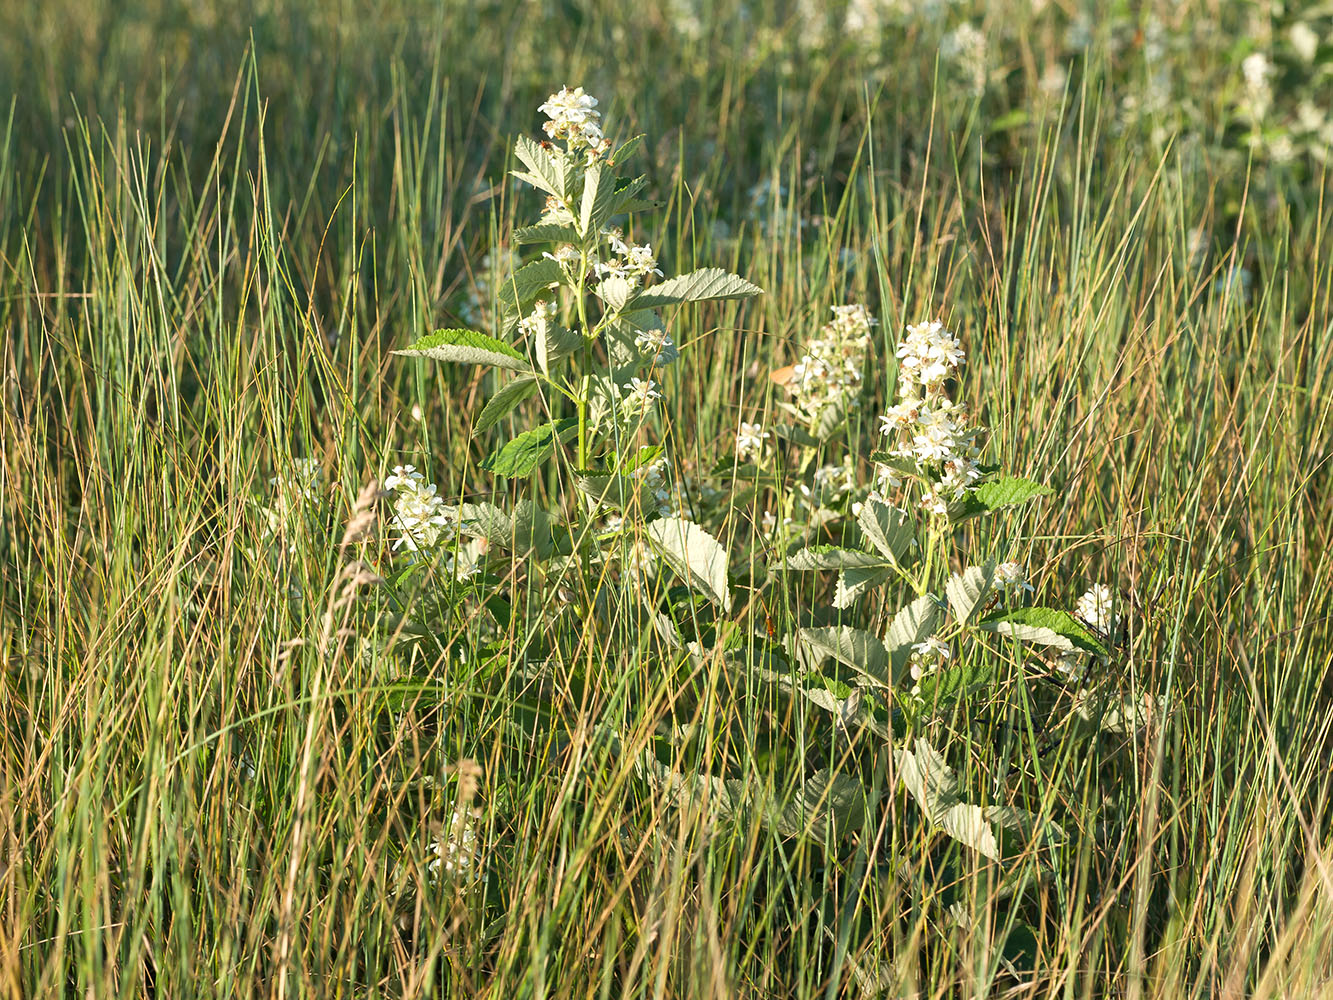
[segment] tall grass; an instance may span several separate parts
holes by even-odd
[[[1064,94],[1037,100],[1037,65],[1060,25],[1015,1],[985,18],[1012,41],[1006,89],[978,101],[950,81],[928,28],[893,28],[874,57],[847,41],[801,49],[808,23],[795,7],[711,8],[703,41],[677,34],[662,10],[630,16],[610,4],[328,5],[43,3],[1,14],[0,71],[14,96],[0,132],[0,319],[4,398],[0,468],[0,989],[8,996],[1102,996],[1309,996],[1333,992],[1329,785],[1333,495],[1326,470],[1333,370],[1329,179],[1316,161],[1299,170],[1249,161],[1217,136],[1122,128],[1117,103],[1135,75],[1105,36],[1076,65]],[[768,290],[755,304],[679,316],[675,339],[698,345],[671,387],[680,469],[701,472],[733,445],[737,420],[772,410],[771,372],[838,302],[867,301],[881,318],[885,356],[904,323],[939,314],[969,343],[966,394],[1007,466],[1058,486],[1055,497],[1021,516],[1036,585],[1070,599],[1094,579],[1118,580],[1133,602],[1122,688],[1161,696],[1146,720],[1085,747],[1031,728],[1020,685],[969,695],[944,728],[978,749],[956,763],[972,788],[1020,787],[1074,817],[1055,877],[1021,892],[1041,919],[1028,950],[1005,946],[1016,912],[993,870],[948,885],[931,869],[930,834],[898,804],[841,852],[664,800],[635,765],[671,716],[701,734],[675,757],[772,783],[771,760],[814,750],[763,746],[762,719],[784,709],[762,677],[706,656],[689,676],[665,669],[641,634],[580,647],[581,663],[492,662],[457,636],[375,638],[369,617],[413,613],[384,603],[357,561],[390,570],[380,546],[343,534],[366,482],[410,460],[464,498],[488,489],[468,427],[490,386],[474,376],[390,360],[388,351],[456,318],[484,253],[534,206],[505,176],[510,136],[532,129],[536,103],[565,81],[600,93],[627,130],[648,133],[650,189],[663,206],[643,220],[674,268],[722,263]],[[428,878],[426,846],[461,808],[477,811],[485,879],[462,888]],[[318,498],[275,544],[268,533],[269,480],[310,456],[328,472]],[[1209,51],[1187,68],[1200,87],[1221,86],[1230,65]],[[801,620],[824,598],[808,583],[788,612]],[[745,613],[753,629],[785,615],[754,601]],[[876,365],[870,415],[893,388]],[[852,431],[853,452],[872,448],[870,420]]]

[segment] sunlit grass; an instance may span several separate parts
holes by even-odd
[[[0,588],[0,985],[8,995],[702,996],[1001,995],[1305,996],[1330,989],[1329,745],[1331,352],[1328,181],[1318,160],[1252,161],[1222,109],[1239,62],[1209,48],[1187,63],[1206,128],[1167,116],[1165,136],[1124,121],[1120,101],[1143,72],[1132,44],[1099,36],[1060,94],[1039,100],[1040,67],[1064,45],[1065,14],[991,10],[997,80],[979,101],[936,58],[940,30],[886,29],[874,57],[845,40],[804,52],[796,10],[713,10],[702,42],[677,34],[662,11],[627,20],[611,8],[396,6],[343,18],[317,5],[232,10],[200,3],[138,15],[49,4],[1,22],[13,110],[0,133],[0,325],[3,341]],[[483,255],[536,214],[536,197],[505,177],[513,135],[535,131],[535,105],[564,82],[598,92],[624,131],[650,135],[642,166],[661,208],[639,219],[669,273],[720,265],[766,289],[761,300],[680,311],[671,332],[685,350],[666,397],[677,474],[702,474],[733,449],[740,420],[771,419],[782,393],[770,380],[839,304],[865,301],[880,319],[865,398],[844,449],[866,461],[893,384],[888,358],[906,323],[939,316],[969,348],[962,398],[990,431],[988,455],[1057,490],[1040,505],[969,530],[977,552],[1018,539],[1038,592],[1066,607],[1098,579],[1126,594],[1132,653],[1116,660],[1118,689],[1163,699],[1141,726],[1088,743],[1034,728],[1020,672],[968,697],[940,726],[961,782],[981,795],[1012,787],[1069,817],[1059,872],[1012,904],[993,869],[939,845],[897,788],[885,791],[884,820],[835,850],[751,823],[721,824],[707,801],[669,804],[643,776],[665,718],[694,730],[672,761],[776,784],[787,759],[826,751],[796,718],[792,746],[763,745],[786,703],[765,679],[712,655],[681,671],[630,624],[586,632],[561,594],[530,590],[525,605],[551,612],[551,636],[492,626],[509,648],[565,643],[576,655],[543,663],[487,655],[465,629],[417,636],[414,610],[447,582],[416,576],[389,593],[370,579],[402,568],[380,541],[344,537],[363,486],[414,463],[455,500],[490,495],[477,465],[510,425],[477,442],[468,432],[493,378],[389,356],[431,328],[459,325]],[[736,601],[746,633],[785,628],[828,596],[810,579],[775,603]],[[431,879],[432,849],[463,814],[481,846],[476,880]],[[272,535],[273,485],[311,458],[324,470],[314,495]],[[1002,939],[1017,911],[1041,932],[1024,964],[1004,966]],[[553,504],[562,489],[555,467],[535,480],[537,498]],[[754,500],[727,522],[739,533],[764,514]],[[969,877],[946,883],[930,865],[944,858]]]

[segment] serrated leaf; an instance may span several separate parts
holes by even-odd
[[[950,504],[948,513],[951,520],[955,522],[1000,509],[1019,505],[1037,497],[1052,494],[1052,488],[1018,477],[1001,477],[980,484],[965,495],[963,499]]]
[[[547,558],[555,548],[553,529],[557,522],[556,518],[525,499],[518,501],[512,515],[491,503],[463,504],[458,509],[462,533],[484,539],[491,545],[511,551],[517,555],[535,552],[539,558]]]
[[[567,198],[570,172],[562,153],[550,153],[538,143],[522,135],[516,142],[514,151],[516,156],[528,169],[529,173],[513,172],[515,176],[536,187],[562,199]]]
[[[847,568],[840,573],[837,582],[833,604],[835,608],[844,609],[848,607],[866,591],[890,580],[896,575],[892,568],[867,568]]]
[[[830,657],[864,675],[882,686],[890,685],[889,667],[890,661],[888,652],[879,638],[871,633],[847,626],[833,626],[821,628],[802,628],[799,632],[799,639],[819,654],[819,658]]]
[[[556,261],[547,258],[543,258],[528,263],[517,269],[499,288],[498,298],[507,309],[522,314],[541,293],[562,280],[564,272]]]
[[[645,531],[663,558],[680,577],[727,611],[731,610],[732,598],[728,582],[729,555],[721,544],[705,530],[692,522],[681,518],[669,517],[650,522]]]
[[[885,644],[890,653],[895,678],[905,668],[911,653],[911,647],[934,634],[938,626],[940,617],[940,605],[932,595],[927,593],[901,608],[894,617],[885,636]]]
[[[1071,651],[1075,649],[1074,643],[1066,637],[1048,628],[1005,622],[1000,622],[993,625],[981,625],[988,631],[1007,636],[1023,641],[1065,651]]]
[[[575,331],[569,330],[552,323],[539,323],[537,327],[537,333],[533,347],[533,352],[543,372],[549,376],[551,366],[556,362],[573,354],[583,346],[583,338]]]
[[[840,396],[836,401],[821,408],[811,427],[811,431],[815,439],[819,442],[826,442],[844,425],[851,401],[848,397]]]
[[[580,238],[578,231],[571,226],[554,223],[540,223],[515,230],[513,235],[514,243],[521,245],[548,243],[573,244],[578,242]]]
[[[942,830],[951,837],[993,860],[1000,860],[1000,849],[993,830],[982,807],[961,802],[956,778],[941,756],[923,739],[917,739],[913,750],[900,750],[898,758],[898,774],[930,824]]]
[[[471,429],[474,435],[482,433],[492,427],[516,406],[531,396],[537,390],[537,380],[535,375],[522,375],[501,386],[485,405]]]
[[[612,275],[602,279],[595,287],[594,292],[605,304],[610,310],[618,312],[622,310],[633,294],[633,285],[623,277]]]
[[[565,440],[577,431],[577,419],[567,418],[556,422],[555,426],[548,424],[520,434],[508,442],[481,462],[480,468],[498,475],[513,478],[528,475],[545,459],[554,452],[557,440]]]
[[[635,309],[652,308],[689,302],[746,298],[762,294],[762,290],[744,279],[718,268],[706,268],[664,280],[643,291],[632,300]]]
[[[865,818],[865,791],[861,783],[846,775],[821,768],[802,784],[796,795],[779,810],[770,810],[769,822],[774,832],[781,836],[798,836],[822,841],[831,834],[839,838],[848,836],[863,825]]]
[[[394,351],[397,355],[426,357],[434,360],[479,365],[489,365],[528,374],[533,370],[522,354],[510,345],[476,331],[461,329],[438,330],[422,338],[406,348]]]
[[[577,475],[576,484],[579,489],[598,503],[620,510],[649,507],[643,503],[642,482],[632,477],[613,472],[602,472],[586,471]]]
[[[841,570],[849,568],[886,568],[892,565],[886,558],[878,554],[830,546],[814,546],[804,548],[793,554],[788,559],[787,564],[790,569],[800,571],[833,570]]]
[[[913,526],[905,512],[888,503],[873,498],[865,500],[858,515],[858,523],[865,536],[880,553],[897,563],[901,563],[914,538]]]
[[[607,170],[598,162],[587,168],[584,175],[584,185],[580,208],[580,224],[584,236],[600,232],[614,213],[617,195],[614,174]]]
[[[1006,634],[1030,641],[1042,642],[1041,633],[1030,632],[1031,628],[1046,630],[1063,638],[1077,647],[1100,656],[1108,656],[1108,651],[1100,638],[1069,612],[1057,609],[1036,607],[1012,609],[988,616],[979,623],[981,628],[1000,634]]]
[[[915,477],[920,475],[920,466],[916,459],[894,454],[885,450],[880,450],[872,453],[871,462],[877,465],[884,465],[904,476]]]
[[[651,207],[655,207],[655,203],[638,199],[634,196],[645,186],[647,178],[644,174],[635,178],[618,183],[611,199],[605,211],[603,225],[616,215],[635,212]]]
[[[615,150],[609,159],[609,162],[617,166],[622,165],[624,160],[636,153],[643,143],[645,136],[641,134],[633,137],[628,140]]]
[[[982,605],[990,593],[993,585],[995,570],[995,560],[989,560],[982,566],[972,566],[960,574],[952,574],[946,584],[946,594],[951,611],[959,623],[967,623],[978,607]]]

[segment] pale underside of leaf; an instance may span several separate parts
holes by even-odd
[[[745,298],[762,294],[762,290],[744,279],[718,268],[706,268],[664,280],[641,292],[632,302],[635,309],[652,308],[689,302]]]
[[[689,584],[727,611],[731,610],[732,598],[728,582],[728,554],[721,544],[706,531],[693,522],[680,518],[662,518],[648,524],[646,532],[668,565]]]

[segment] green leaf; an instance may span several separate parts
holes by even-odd
[[[1066,648],[1058,642],[1045,641],[1043,637],[1047,631],[1083,650],[1102,656],[1108,655],[1108,650],[1098,636],[1067,611],[1037,607],[1013,609],[988,616],[979,623],[981,628],[1000,634],[1010,635],[1020,639]]]
[[[935,633],[940,617],[940,605],[933,595],[926,594],[906,605],[897,612],[885,636],[885,643],[891,655],[894,676],[904,669],[910,656],[912,645],[919,643]]]
[[[549,375],[551,367],[554,363],[573,354],[583,346],[583,338],[575,331],[569,330],[552,323],[538,324],[538,331],[533,348],[533,352],[543,373]]]
[[[602,279],[594,288],[595,293],[605,304],[611,310],[617,312],[623,310],[633,295],[633,286],[623,277],[613,275]]]
[[[689,302],[747,298],[762,294],[762,290],[744,279],[718,268],[705,268],[660,282],[636,296],[632,303],[635,309],[652,308]]]
[[[634,197],[646,184],[646,176],[642,175],[632,179],[619,182],[615,188],[614,195],[606,209],[602,225],[617,215],[624,213],[638,211],[646,208],[655,207],[656,203],[638,199]]]
[[[614,173],[604,170],[601,164],[596,163],[586,168],[580,208],[580,225],[584,236],[600,232],[612,215],[616,197]]]
[[[500,387],[483,408],[471,430],[474,435],[483,433],[501,420],[508,412],[535,393],[537,386],[536,375],[522,375]]]
[[[866,537],[874,547],[895,563],[901,563],[914,538],[913,526],[909,522],[906,513],[892,505],[876,499],[868,499],[863,503],[858,518],[858,523]]]
[[[962,500],[957,501],[949,506],[949,516],[952,521],[959,521],[1004,508],[1018,505],[1040,496],[1049,495],[1054,491],[1049,487],[1019,477],[1002,477],[981,484],[966,494]]]
[[[619,510],[646,509],[653,509],[653,504],[644,502],[642,481],[629,476],[614,472],[589,471],[578,473],[575,481],[578,488],[597,502]]]
[[[664,559],[679,576],[727,611],[731,611],[732,599],[728,582],[729,555],[719,542],[705,530],[692,522],[679,518],[662,518],[647,525],[646,532]]]
[[[489,365],[529,374],[533,370],[522,354],[510,345],[481,333],[464,329],[448,329],[437,331],[422,338],[406,348],[392,352],[397,355],[426,357],[434,360],[479,365]]]
[[[575,244],[579,242],[580,236],[577,230],[571,226],[552,223],[540,223],[518,229],[513,235],[515,243],[521,245],[545,243]]]
[[[642,145],[645,137],[641,134],[629,139],[614,151],[608,161],[611,165],[620,166],[626,158],[634,155]]]
[[[989,560],[982,566],[970,567],[960,574],[952,574],[946,585],[946,593],[951,610],[959,623],[966,624],[978,607],[982,605],[991,592],[995,571],[995,560]]]
[[[846,626],[833,626],[822,628],[804,628],[799,630],[799,639],[818,655],[819,661],[828,656],[857,671],[882,686],[887,686],[892,682],[889,675],[890,657],[882,641],[874,634]]]
[[[796,836],[821,841],[832,835],[836,838],[845,838],[861,827],[865,820],[865,788],[853,778],[821,768],[802,784],[796,796],[779,809],[771,809],[768,819],[772,829],[780,836]]]
[[[793,554],[788,559],[787,564],[790,569],[800,571],[831,570],[841,570],[849,568],[884,568],[893,566],[885,557],[877,554],[830,546],[814,546],[804,548]]]
[[[556,261],[547,258],[543,258],[528,263],[519,268],[500,286],[498,296],[500,301],[510,310],[523,314],[541,292],[563,281],[563,271]]]
[[[850,606],[859,596],[868,590],[892,579],[896,571],[890,568],[855,567],[843,569],[838,578],[833,604],[835,608],[844,609]]]
[[[962,803],[956,778],[941,756],[923,739],[917,739],[914,750],[900,750],[898,760],[898,774],[908,791],[917,802],[930,825],[941,829],[951,837],[993,860],[1000,860],[1000,848],[983,807]]]
[[[512,478],[529,475],[546,457],[553,453],[558,440],[566,440],[577,432],[577,419],[567,418],[556,422],[554,426],[548,424],[520,434],[508,442],[481,462],[480,468],[498,475]]]
[[[514,176],[561,199],[568,198],[571,175],[570,164],[562,153],[553,154],[536,142],[526,137],[518,137],[514,151],[516,156],[528,169],[527,173],[513,171]]]

